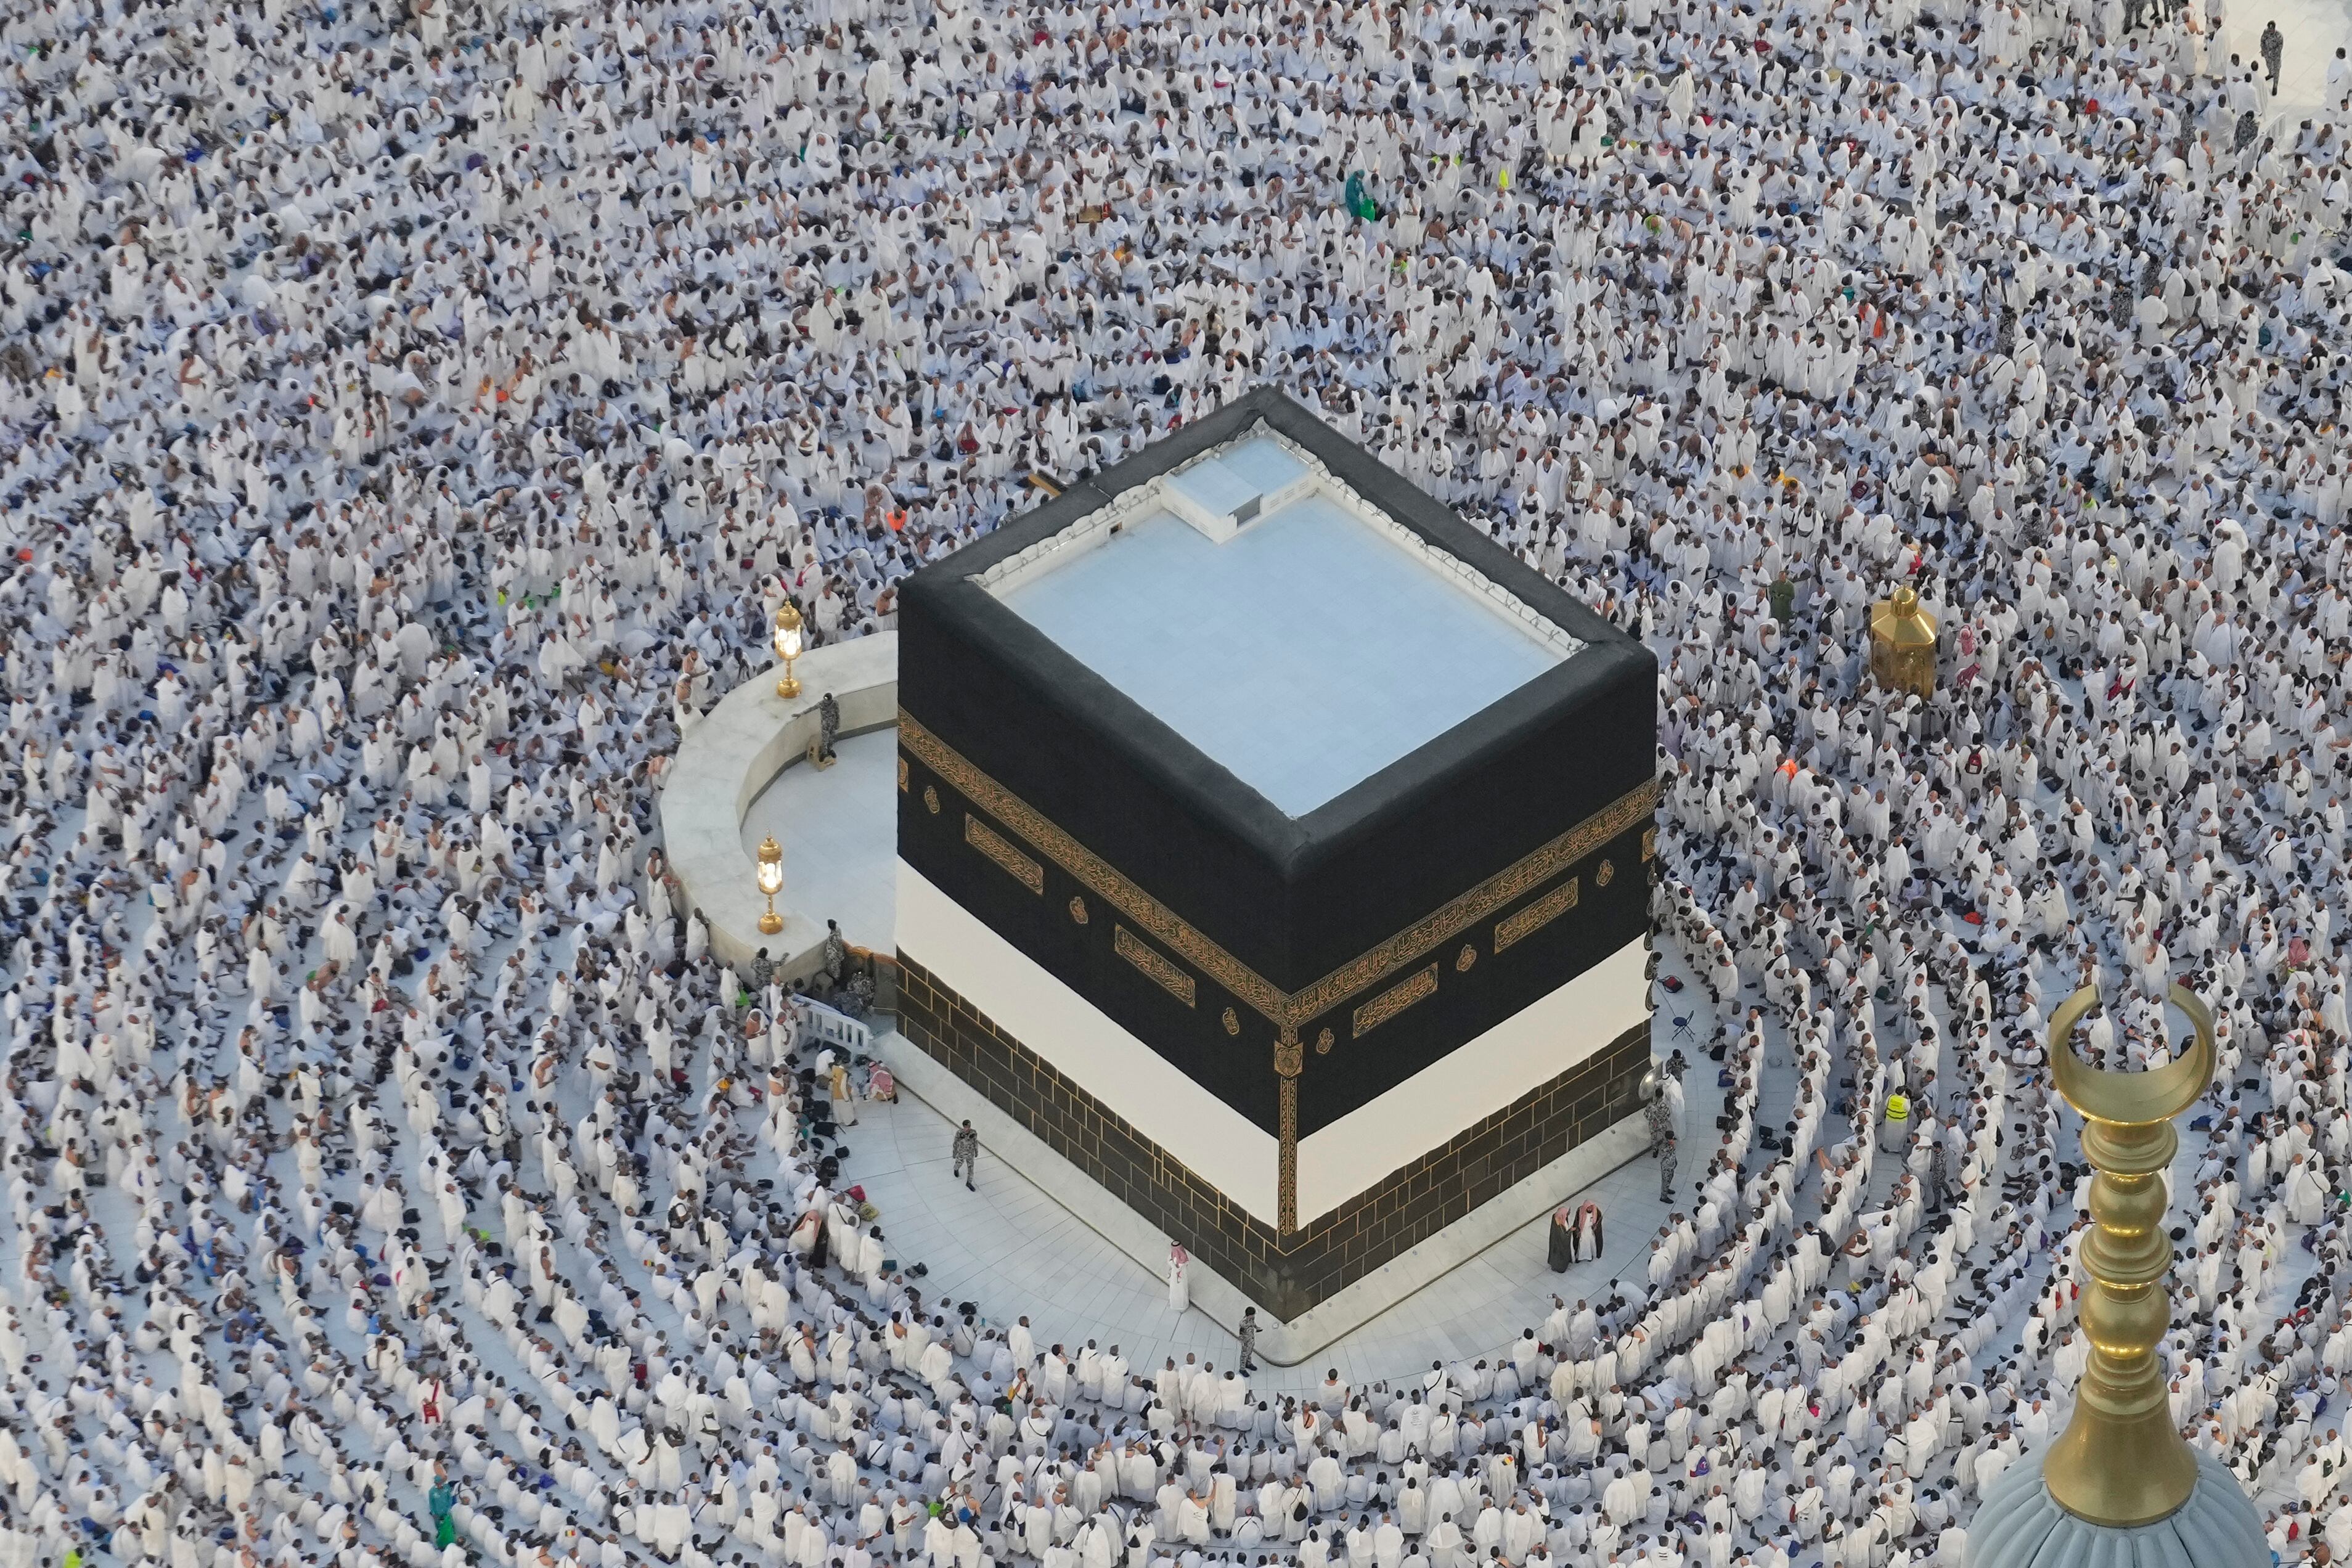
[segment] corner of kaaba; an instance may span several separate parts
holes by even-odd
[[[1649,1054],[1648,911],[1655,793],[1657,664],[1650,652],[1278,392],[1260,388],[910,577],[901,603],[898,847],[899,1027],[910,1042],[1279,1321],[1289,1321],[1489,1204],[1636,1111]]]

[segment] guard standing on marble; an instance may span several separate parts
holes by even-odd
[[[1651,1141],[1649,1152],[1660,1160],[1660,1198],[1662,1202],[1671,1201],[1673,1182],[1676,1167],[1676,1141],[1672,1110],[1664,1093],[1652,1097],[1645,1107],[1644,1115]]]
[[[811,742],[807,759],[812,766],[819,770],[829,768],[836,760],[836,744],[840,725],[840,709],[834,694],[829,691],[823,696],[818,709],[819,732]]]
[[[1256,1318],[1256,1310],[1254,1306],[1245,1308],[1242,1320],[1237,1329],[1237,1338],[1240,1349],[1240,1374],[1246,1375],[1256,1370],[1255,1348],[1260,1331],[1260,1325]]]
[[[840,932],[837,921],[828,919],[826,934],[822,942],[818,973],[824,994],[829,997],[840,987],[848,966],[848,955],[845,942]]]
[[[1948,1206],[1951,1201],[1951,1186],[1949,1175],[1950,1156],[1947,1145],[1944,1127],[1930,1118],[1924,1125],[1928,1142],[1927,1161],[1927,1194],[1933,1209],[1939,1210]]]
[[[2279,89],[2283,63],[2284,37],[2274,19],[2266,22],[2265,28],[2260,39],[2260,52],[2264,64],[2271,91],[2275,94]]]
[[[973,1180],[980,1146],[978,1136],[970,1121],[966,1119],[955,1133],[951,1144],[952,1173],[963,1178],[968,1190],[977,1191]]]
[[[1677,1089],[1669,1068],[1654,1064],[1640,1084],[1639,1092],[1644,1101],[1643,1114],[1650,1139],[1648,1152],[1660,1160],[1660,1201],[1671,1202],[1673,1180],[1676,1166],[1677,1108]]]

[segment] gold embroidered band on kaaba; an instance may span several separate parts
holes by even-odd
[[[1360,1037],[1417,1002],[1435,993],[1437,986],[1437,965],[1433,962],[1356,1009],[1352,1019],[1351,1037]]]
[[[1042,895],[1044,885],[1043,868],[973,816],[966,813],[966,841],[1035,893]]]
[[[898,728],[902,744],[933,772],[1133,922],[1138,930],[1182,959],[1288,1035],[1346,999],[1392,975],[1432,948],[1486,920],[1654,815],[1659,785],[1653,778],[1373,948],[1296,993],[1286,993],[1227,951],[901,710]],[[968,819],[966,840],[1035,891],[1042,891],[1042,869],[983,825]],[[1514,927],[1511,941],[1522,937],[1573,905],[1576,896],[1570,883],[1523,912],[1533,923]]]
[[[1498,954],[1522,939],[1533,933],[1577,904],[1579,898],[1579,879],[1573,877],[1522,909],[1496,922],[1493,935],[1494,950]]]
[[[1190,1007],[1195,1005],[1195,981],[1192,975],[1134,936],[1123,926],[1115,926],[1114,951]]]

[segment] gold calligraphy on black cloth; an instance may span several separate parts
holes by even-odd
[[[901,710],[898,726],[901,743],[915,758],[1152,939],[1276,1026],[1276,1056],[1280,1093],[1279,1232],[1286,1237],[1296,1229],[1296,1101],[1300,1028],[1345,1001],[1400,973],[1432,950],[1507,909],[1596,850],[1654,816],[1659,788],[1653,778],[1345,964],[1294,993],[1277,987]],[[1350,1037],[1359,1037],[1438,990],[1438,965],[1433,961],[1355,1008]],[[1498,954],[1578,904],[1580,880],[1571,878],[1497,922],[1492,934]],[[1195,1002],[1194,976],[1123,926],[1114,926],[1114,947],[1119,955],[1190,1006]],[[1042,865],[968,813],[965,841],[1037,894],[1045,889]],[[1654,827],[1644,827],[1642,853],[1651,855]],[[1317,1039],[1318,1055],[1329,1049],[1328,1028]]]

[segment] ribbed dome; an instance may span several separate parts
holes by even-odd
[[[2199,1479],[2185,1505],[2157,1523],[2126,1530],[2091,1523],[2065,1511],[2043,1483],[2042,1454],[2021,1459],[1999,1478],[1969,1527],[1967,1568],[2270,1568],[2272,1558],[2259,1512],[2228,1468],[2208,1456],[2198,1455]]]

